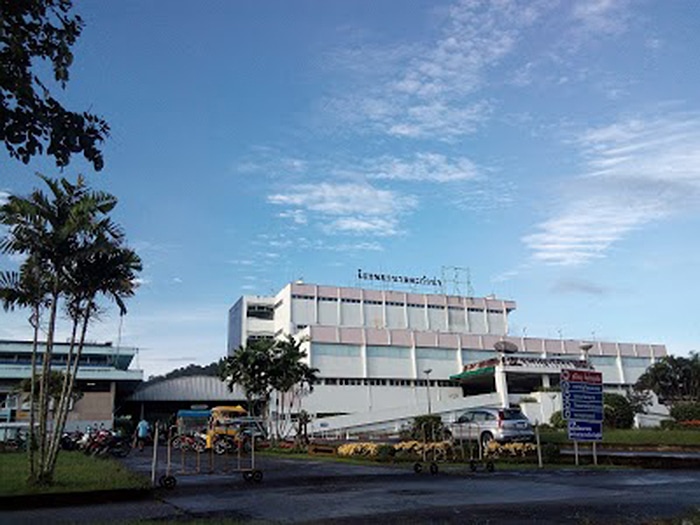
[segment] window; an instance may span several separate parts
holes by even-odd
[[[333,302],[337,302],[337,298],[333,297],[318,297],[318,301]]]
[[[411,303],[410,303],[406,305],[409,307],[416,308],[422,308],[425,306],[421,304]]]
[[[382,301],[372,300],[365,300],[364,303],[368,305],[381,305],[383,304]]]
[[[247,312],[247,318],[255,318],[259,319],[272,320],[274,316],[274,310],[272,306],[266,305],[248,305]]]
[[[468,312],[477,313],[483,313],[484,311],[483,309],[470,307],[469,309],[468,307]]]
[[[345,303],[349,303],[358,304],[361,302],[360,299],[348,298],[341,298],[341,302]]]
[[[495,314],[503,314],[503,311],[501,310],[491,309],[487,309],[488,313]]]
[[[396,306],[403,307],[405,303],[392,301],[388,301],[385,303],[389,306]]]

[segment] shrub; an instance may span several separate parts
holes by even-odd
[[[415,440],[424,441],[441,441],[445,438],[448,431],[445,427],[440,416],[438,415],[424,415],[415,417],[411,428],[410,437]]]
[[[604,419],[603,423],[605,427],[615,429],[629,429],[633,426],[635,413],[629,400],[623,395],[612,393],[603,393]]]
[[[674,420],[672,419],[665,419],[660,422],[660,428],[663,430],[673,430],[678,429],[680,425]]]
[[[381,461],[388,461],[393,459],[396,453],[396,450],[393,445],[387,444],[380,444],[377,449],[376,458]]]
[[[556,444],[552,443],[548,443],[542,446],[542,453],[543,461],[549,463],[554,463],[559,461],[560,455],[560,446]]]
[[[502,444],[492,441],[487,446],[485,452],[487,457],[496,459],[503,458],[520,459],[535,456],[537,450],[536,445],[529,443],[520,443],[518,442]]]
[[[561,430],[567,428],[567,423],[563,418],[562,411],[554,411],[551,416],[549,424],[555,429]]]
[[[700,402],[680,402],[674,404],[670,411],[670,414],[673,419],[678,422],[700,420]]]

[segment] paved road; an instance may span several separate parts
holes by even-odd
[[[32,523],[65,521],[102,523],[139,518],[153,519],[224,516],[263,523],[443,523],[643,523],[655,517],[675,516],[700,507],[700,471],[621,470],[601,471],[578,470],[469,472],[462,468],[432,476],[428,474],[414,475],[409,466],[359,466],[312,460],[262,458],[257,465],[265,474],[261,484],[244,482],[239,474],[191,475],[178,477],[178,485],[173,491],[163,492],[157,500],[97,506],[6,512],[0,515],[0,523]],[[148,471],[149,457],[135,455],[127,460],[132,468]]]

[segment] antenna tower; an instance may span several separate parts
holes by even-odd
[[[442,274],[443,294],[461,296],[466,292],[466,297],[474,297],[474,291],[471,283],[470,270],[468,267],[447,266],[442,266]]]

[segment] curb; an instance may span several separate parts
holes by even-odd
[[[112,503],[148,499],[154,497],[154,489],[147,488],[145,489],[124,489],[78,492],[24,494],[0,497],[0,510],[23,510],[40,508],[74,506]]]

